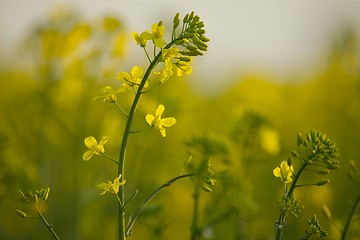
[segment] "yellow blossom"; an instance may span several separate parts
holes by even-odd
[[[162,118],[162,113],[164,112],[165,108],[163,105],[159,105],[157,109],[156,108],[155,116],[151,114],[147,114],[145,118],[147,123],[151,126],[156,128],[159,129],[163,137],[166,137],[165,127],[169,127],[173,126],[177,122],[175,118],[171,117],[166,118]]]
[[[84,153],[83,156],[83,160],[87,161],[88,160],[95,154],[97,155],[101,155],[105,153],[104,145],[107,141],[109,137],[102,137],[102,138],[99,144],[96,139],[92,136],[86,137],[84,141],[87,148],[88,146],[89,150]]]
[[[158,47],[159,48],[163,48],[166,44],[164,40],[163,41],[164,31],[164,27],[161,23],[156,23],[152,25],[153,41],[154,45]]]
[[[292,178],[294,171],[292,164],[290,167],[287,161],[283,161],[280,166],[281,167],[276,167],[273,171],[274,176],[277,177],[282,178],[280,179],[286,183],[290,183],[292,182]]]
[[[140,66],[137,66],[133,67],[130,73],[130,74],[126,72],[121,72],[117,74],[116,79],[123,81],[123,84],[119,91],[124,92],[129,89],[134,87],[138,87],[140,85],[142,78],[143,71],[141,67]],[[145,87],[149,86],[148,85],[147,81],[144,86]]]
[[[111,86],[107,86],[101,89],[102,96],[97,96],[92,100],[96,100],[101,99],[106,102],[113,103],[117,101],[117,97],[116,95],[118,91],[115,91]]]
[[[108,192],[113,194],[117,194],[119,191],[119,187],[125,184],[126,180],[122,180],[120,183],[121,175],[120,173],[118,177],[117,177],[112,181],[107,180],[106,184],[105,182],[97,185],[97,187],[101,190],[103,190],[104,191],[99,194],[102,195],[103,195]]]
[[[139,35],[137,32],[133,32],[132,35],[133,40],[141,47],[146,47],[147,39],[145,36],[150,33],[146,32],[143,32],[143,33]]]

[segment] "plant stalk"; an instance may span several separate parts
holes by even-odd
[[[343,230],[341,236],[341,240],[346,240],[350,224],[354,214],[355,214],[356,211],[359,205],[360,201],[360,193],[355,201],[350,213],[346,222]]]
[[[180,179],[188,177],[191,177],[195,174],[184,174],[186,175],[181,175],[173,178],[163,184],[153,191],[144,202],[134,217],[130,221],[126,230],[126,236],[130,236],[131,230],[133,225],[140,215],[142,211],[145,207],[153,198],[158,193],[164,188],[169,187],[171,184]]]
[[[118,176],[120,173],[124,181],[125,179],[125,163],[126,149],[128,141],[129,136],[131,132],[131,127],[136,110],[139,101],[142,94],[142,90],[152,71],[159,62],[162,55],[162,51],[160,51],[155,57],[150,64],[145,73],[140,84],[139,85],[134,98],[131,108],[129,112],[126,124],[124,131],[121,145],[120,149],[118,169]],[[126,222],[125,209],[119,205],[119,240],[126,240]],[[125,186],[120,186],[118,195],[121,202],[125,203]],[[164,49],[169,49],[175,42],[177,39],[167,44]]]
[[[46,226],[47,228],[51,233],[54,239],[59,240],[61,239],[57,236],[57,235],[53,228],[46,220],[40,211],[38,209],[38,213],[41,220]]]

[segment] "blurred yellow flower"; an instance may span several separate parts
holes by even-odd
[[[120,173],[118,177],[117,177],[112,181],[107,180],[106,184],[105,182],[97,185],[97,187],[101,190],[103,190],[104,191],[99,194],[102,195],[103,195],[108,192],[113,194],[117,194],[119,191],[119,187],[125,184],[126,180],[122,180],[120,183],[121,175]]]
[[[111,86],[107,86],[101,89],[102,96],[97,96],[92,100],[96,100],[101,99],[106,102],[113,103],[117,101],[117,95],[116,97],[117,92]]]
[[[129,89],[134,87],[138,87],[140,85],[142,78],[143,71],[141,67],[139,66],[134,66],[131,71],[130,74],[126,72],[121,72],[117,74],[116,79],[123,81],[123,84],[119,91],[124,92]],[[146,82],[144,86],[145,87],[149,86],[148,85],[148,82]]]
[[[163,137],[166,137],[165,127],[169,127],[173,126],[177,122],[175,118],[171,117],[167,118],[161,118],[162,116],[163,111],[164,112],[165,108],[164,106],[160,104],[156,110],[155,115],[155,116],[151,114],[147,114],[145,118],[147,123],[151,126],[156,128],[159,129]]]
[[[263,150],[267,153],[273,155],[274,155],[278,154],[280,150],[279,137],[278,132],[275,130],[268,128],[262,128],[259,134],[260,134],[260,145]]]
[[[99,144],[96,139],[92,136],[86,137],[84,141],[86,146],[87,147],[91,150],[86,151],[83,155],[83,160],[87,161],[88,160],[95,154],[97,155],[101,155],[105,153],[104,145],[107,141],[109,137],[102,137],[102,138]]]
[[[277,177],[282,178],[280,179],[286,183],[290,183],[292,182],[292,178],[294,171],[292,164],[290,167],[287,161],[283,161],[280,166],[281,167],[276,167],[273,171],[274,176]]]

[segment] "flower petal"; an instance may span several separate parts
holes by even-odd
[[[110,136],[106,136],[102,137],[102,138],[99,144],[99,145],[103,145],[108,141],[109,137]]]
[[[160,120],[160,125],[164,126],[165,127],[170,127],[176,124],[177,122],[175,118],[173,117],[168,117],[170,118],[165,118]]]
[[[161,103],[156,110],[155,115],[159,118],[161,118],[162,113],[164,112],[165,108]]]
[[[151,126],[153,126],[153,121],[155,118],[155,116],[151,114],[147,114],[145,118],[147,123]]]
[[[95,152],[93,150],[90,150],[86,151],[83,155],[83,159],[84,161],[88,161],[94,154]]]
[[[117,80],[124,81],[124,82],[129,81],[130,77],[129,73],[125,72],[121,72],[117,74],[116,77]]]
[[[276,167],[273,171],[274,176],[277,177],[281,177],[281,172],[279,167]]]
[[[131,71],[132,80],[135,82],[137,82],[138,79],[142,76],[143,72],[142,68],[139,66],[134,66]]]
[[[93,148],[91,147],[98,144],[96,140],[93,136],[88,136],[90,137],[85,138],[84,142],[86,146],[90,149]]]
[[[165,129],[160,129],[160,132],[163,137],[166,137],[166,134]]]

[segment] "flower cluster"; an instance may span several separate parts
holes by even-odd
[[[321,226],[318,220],[316,215],[315,215],[312,217],[313,218],[308,220],[308,224],[309,224],[311,228],[311,232],[307,234],[313,234],[318,237],[320,238],[328,236],[328,232]]]
[[[285,212],[285,213],[289,212],[292,216],[297,217],[298,217],[298,214],[301,213],[301,212],[304,207],[301,205],[299,200],[295,198],[294,194],[290,195],[292,196],[282,196],[281,200],[278,203],[279,209],[280,207],[281,212]]]

